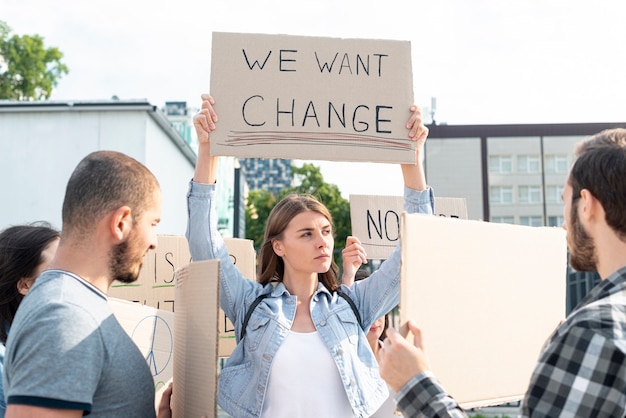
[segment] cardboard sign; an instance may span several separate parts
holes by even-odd
[[[402,249],[400,319],[403,325],[409,319],[415,320],[422,330],[431,368],[449,394],[466,408],[500,404],[521,399],[525,393],[543,344],[565,316],[567,255],[565,232],[562,228],[534,227],[453,219],[442,217],[404,213],[402,217]]]
[[[245,277],[256,282],[256,253],[254,249],[252,240],[233,238],[224,238],[231,259],[235,265],[243,275]],[[236,346],[235,331],[233,324],[226,316],[220,308],[219,313],[220,320],[219,325],[219,357],[229,357]]]
[[[177,309],[174,320],[174,376],[175,386],[172,397],[172,417],[217,417],[216,395],[217,389],[218,329],[219,293],[219,260],[208,260],[192,263],[178,270],[176,276],[176,287],[175,298],[177,302]]]
[[[143,354],[154,377],[155,391],[161,390],[173,376],[174,314],[175,313],[117,298],[108,298],[108,302],[116,318],[122,327],[135,343]]]
[[[159,235],[157,249],[148,251],[145,256],[138,280],[129,284],[114,282],[108,292],[109,297],[124,299],[172,312],[175,311],[174,291],[175,283],[175,270],[190,263],[191,258],[185,236]]]
[[[352,235],[360,239],[369,259],[378,260],[387,259],[398,244],[400,235],[400,221],[403,211],[403,196],[350,195],[350,208]],[[435,197],[435,215],[459,219],[467,219],[467,204],[464,198]]]
[[[413,90],[411,49],[409,41],[334,38],[212,32],[211,93],[216,100],[215,109],[220,120],[211,136],[211,152],[215,155],[246,157],[399,163],[415,163],[415,143],[409,139],[405,125],[410,115],[409,109],[413,102]]]
[[[185,236],[159,235],[157,249],[149,251],[146,255],[138,280],[130,284],[123,284],[115,281],[108,293],[109,297],[123,299],[139,303],[156,308],[173,312],[175,311],[175,273],[177,269],[189,264],[191,257]],[[233,238],[224,238],[226,245],[233,262],[244,276],[252,280],[256,280],[256,256],[252,240]],[[220,324],[219,329],[220,345],[219,356],[228,357],[235,347],[235,338],[234,327],[220,308]]]

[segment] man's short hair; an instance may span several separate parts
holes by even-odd
[[[132,209],[133,219],[138,219],[152,201],[155,190],[159,188],[158,182],[154,175],[142,164],[136,160],[122,153],[114,151],[96,151],[83,158],[73,172],[68,182],[62,209],[63,234],[70,233],[89,233],[94,227],[98,220],[111,211],[123,206],[128,206]]]
[[[599,200],[603,207],[607,223],[626,241],[626,129],[617,128],[615,129],[605,130],[578,143],[575,152],[576,159],[570,171],[569,182],[573,190],[572,198],[573,202],[580,198],[581,189],[588,189],[594,197]]]

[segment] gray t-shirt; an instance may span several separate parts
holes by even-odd
[[[4,381],[5,396],[8,404],[23,404],[53,408],[83,410],[92,417],[152,417],[156,415],[154,400],[154,383],[146,361],[137,347],[120,325],[109,307],[106,296],[91,284],[68,272],[55,270],[43,272],[21,304],[12,325],[6,349]]]

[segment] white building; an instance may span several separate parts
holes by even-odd
[[[61,228],[61,210],[67,181],[78,162],[89,153],[98,150],[114,150],[122,152],[145,164],[156,176],[160,184],[163,196],[162,220],[157,229],[158,234],[184,235],[187,221],[186,194],[189,182],[193,175],[196,156],[191,147],[187,144],[161,111],[146,101],[107,100],[103,101],[50,101],[28,102],[0,101],[0,176],[1,180],[0,230],[12,225],[42,220],[48,221],[56,228]]]

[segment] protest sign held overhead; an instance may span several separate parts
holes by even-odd
[[[402,41],[334,38],[214,32],[212,48],[211,93],[216,100],[215,108],[219,118],[217,129],[211,134],[211,152],[216,155],[269,158],[295,158],[311,160],[357,161],[396,163],[415,163],[415,143],[409,139],[406,125],[413,102],[413,89],[410,42]]]

